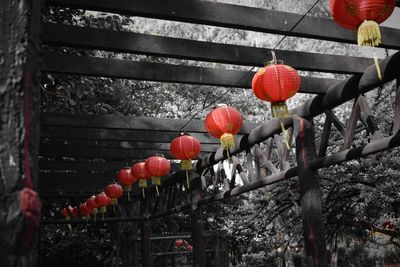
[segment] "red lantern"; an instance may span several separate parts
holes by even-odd
[[[193,247],[190,245],[189,245],[185,248],[189,251],[193,251]]]
[[[181,239],[177,239],[175,242],[176,247],[181,247],[183,244],[183,240]]]
[[[132,174],[135,178],[139,180],[139,187],[142,188],[142,193],[144,199],[145,197],[144,188],[148,187],[147,186],[147,179],[151,178],[150,177],[150,175],[147,171],[145,167],[145,162],[138,162],[133,165],[131,169]]]
[[[89,219],[90,217],[90,215],[92,211],[92,209],[86,205],[86,202],[80,205],[80,211],[81,215],[82,215],[87,218]]]
[[[115,183],[114,183],[107,185],[105,188],[105,193],[112,201],[112,205],[116,205],[119,197],[120,198],[123,194],[123,190],[122,188],[119,184]],[[134,177],[131,175],[130,175],[130,176]],[[130,174],[130,169],[129,172]]]
[[[70,220],[72,215],[73,215],[73,208],[71,206],[67,206],[69,207],[63,209],[62,212],[62,213],[65,218],[65,219]]]
[[[358,45],[363,46],[372,46],[370,47],[378,46],[381,42],[381,34],[379,28],[379,24],[386,20],[392,13],[396,5],[396,0],[351,0],[353,1],[345,0],[330,0],[330,7],[333,19],[341,26],[353,30],[357,29],[358,33]],[[374,52],[374,58],[377,69],[379,79],[382,79],[377,57]]]
[[[168,160],[162,156],[153,156],[148,158],[145,162],[145,167],[147,171],[150,175],[151,176],[152,184],[155,184],[156,186],[157,195],[159,195],[158,186],[162,185],[161,184],[161,180],[160,177],[168,174],[170,170],[170,164],[169,160]]]
[[[254,76],[252,82],[252,89],[257,98],[266,101],[271,102],[272,115],[274,118],[281,119],[289,116],[289,112],[285,101],[296,94],[300,88],[301,84],[301,80],[296,70],[288,65],[284,65],[282,61],[276,60],[275,53],[271,52],[273,59],[265,67],[260,69]],[[281,123],[282,132],[284,136],[286,132],[282,122]],[[287,140],[285,136],[286,147],[290,148]]]
[[[89,198],[86,202],[87,207],[92,210],[91,214],[95,216],[97,214],[99,206],[98,205],[96,201],[96,196],[93,196]]]
[[[132,189],[132,184],[136,182],[136,178],[132,175],[130,167],[125,169],[121,169],[118,174],[117,177],[118,181],[123,185],[124,191],[130,192]]]
[[[234,135],[240,131],[242,124],[242,117],[240,113],[235,108],[228,106],[224,104],[220,104],[207,115],[205,121],[205,126],[209,134],[215,137],[220,139],[221,143],[222,149],[227,150],[229,159],[229,153],[230,149],[234,147]]]
[[[192,170],[192,164],[191,160],[193,160],[197,158],[200,152],[201,146],[200,142],[194,137],[187,134],[182,133],[181,135],[173,140],[170,145],[170,149],[171,155],[180,160],[181,169],[186,172],[186,177],[187,187],[189,188],[190,183],[189,182],[189,171]]]
[[[95,199],[96,201],[97,206],[100,208],[99,212],[101,213],[105,213],[106,211],[106,207],[110,205],[112,201],[111,200],[104,192],[99,193],[101,194],[96,195]]]

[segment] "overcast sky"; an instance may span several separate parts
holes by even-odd
[[[396,7],[394,11],[390,17],[381,25],[394,28],[399,28],[400,30],[400,8]]]

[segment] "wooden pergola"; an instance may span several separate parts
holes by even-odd
[[[195,165],[190,191],[183,188],[184,173],[175,168],[173,174],[163,178],[160,198],[155,195],[155,188],[151,185],[147,190],[148,198],[143,199],[137,190],[134,196],[142,204],[137,216],[104,218],[104,222],[137,221],[141,226],[142,266],[151,266],[150,224],[152,220],[186,210],[190,211],[192,221],[193,261],[195,266],[206,266],[205,236],[201,208],[206,205],[298,176],[301,192],[301,204],[306,256],[312,263],[318,261],[326,267],[326,249],[317,170],[323,168],[383,151],[400,145],[400,87],[397,79],[393,129],[390,136],[382,136],[364,94],[400,77],[400,52],[396,53],[380,61],[383,78],[379,80],[371,58],[322,54],[283,50],[276,50],[277,56],[298,70],[352,75],[343,80],[303,76],[300,92],[316,95],[291,111],[293,116],[282,121],[296,145],[296,166],[289,164],[290,151],[274,137],[281,132],[279,121],[273,120],[260,124],[246,123],[238,136],[236,146],[232,149],[234,174],[230,177],[224,176],[222,161],[228,157],[219,147],[219,142],[207,134],[202,121],[135,117],[79,115],[40,113],[40,93],[39,78],[41,74],[49,73],[216,86],[223,87],[250,88],[254,72],[145,62],[61,54],[40,49],[42,44],[63,47],[80,48],[246,66],[263,66],[262,60],[271,49],[183,39],[40,22],[40,9],[47,6],[66,7],[199,24],[353,44],[357,42],[354,32],[341,28],[329,19],[306,16],[293,30],[288,30],[301,19],[301,15],[249,7],[195,0],[70,0],[22,1],[23,5],[15,6],[12,0],[7,0],[2,11],[2,21],[13,26],[1,29],[0,34],[3,38],[0,42],[1,48],[17,47],[23,36],[27,36],[23,48],[17,54],[21,61],[15,60],[12,53],[5,55],[1,70],[0,96],[5,97],[4,105],[0,105],[3,116],[0,127],[1,140],[0,161],[4,166],[0,170],[0,178],[4,181],[0,188],[0,194],[7,196],[6,204],[17,203],[21,188],[31,187],[28,181],[33,181],[33,187],[43,200],[55,198],[86,198],[92,193],[102,191],[105,185],[113,181],[118,170],[134,161],[144,159],[159,152],[170,158],[169,143],[182,128],[199,139],[202,144],[201,156]],[[23,211],[4,224],[4,230],[9,230],[16,236],[25,231],[27,222],[35,222]],[[383,48],[400,50],[400,30],[382,27]],[[347,101],[354,101],[351,114],[346,122],[339,121],[332,110]],[[336,129],[340,134],[344,144],[339,152],[328,154],[330,134]],[[32,250],[19,249],[15,243],[5,243],[3,248],[11,254],[29,260],[32,256]],[[312,118],[325,113],[325,122],[320,141],[316,143]],[[352,144],[355,133],[365,130],[373,137],[360,146]],[[74,223],[87,222],[81,218],[71,220],[48,220],[41,223]],[[274,148],[278,152],[280,167],[274,166],[270,156]],[[211,194],[205,191],[210,184],[221,184],[219,192]],[[242,167],[237,156],[246,153],[247,165]],[[241,183],[235,182],[236,172],[241,178]],[[267,152],[260,148],[260,143],[266,144]],[[227,261],[221,261],[218,266],[227,266]],[[219,164],[219,171],[215,172],[212,167]],[[9,262],[21,261],[9,256]],[[34,210],[33,199],[28,206]],[[307,238],[313,230],[313,240]],[[5,209],[0,208],[1,213],[8,214]]]

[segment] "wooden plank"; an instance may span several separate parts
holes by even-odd
[[[115,181],[116,176],[116,172],[102,172],[97,173],[39,173],[38,190],[48,192],[53,191],[68,191],[72,192],[83,191],[98,191],[102,190],[108,184]]]
[[[101,148],[118,148],[129,149],[136,150],[134,149],[145,150],[150,150],[169,151],[170,143],[138,142],[116,141],[108,141],[86,140],[74,140],[66,139],[42,138],[41,145],[46,145],[67,146],[65,147],[72,146],[78,146],[84,148],[98,147]],[[201,152],[209,152],[207,153],[215,152],[220,146],[220,144],[201,144]]]
[[[120,53],[131,53],[174,58],[196,60],[239,65],[256,66],[263,66],[264,62],[262,61],[271,50],[270,49],[208,42],[174,38],[128,32],[105,30],[93,28],[62,25],[59,24],[48,23],[44,25],[43,33],[44,43],[53,45],[102,50],[110,51]],[[361,73],[373,62],[371,58],[367,58],[311,53],[294,51],[276,50],[276,56],[287,64],[299,70],[350,74],[357,73]]]
[[[354,132],[356,128],[360,115],[360,110],[359,99],[357,98],[354,102],[354,103],[350,117],[348,122],[347,125],[344,137],[344,141],[342,149],[348,149],[351,145],[352,142],[354,138]]]
[[[360,95],[358,101],[359,99],[360,114],[360,118],[364,124],[365,124],[369,131],[372,135],[375,140],[381,139],[382,138],[382,134],[380,132],[374,116],[370,107],[369,106],[368,102],[365,97],[366,96]]]
[[[122,161],[74,161],[58,160],[54,161],[43,159],[39,159],[39,168],[41,171],[46,170],[71,170],[78,171],[89,170],[94,171],[92,170],[101,171],[117,171],[125,167],[127,167],[128,163],[126,160]]]
[[[144,131],[126,130],[104,129],[84,128],[49,127],[41,127],[41,138],[57,138],[66,139],[89,140],[97,140],[120,141],[149,142],[164,143],[168,143],[177,137],[177,133],[169,132]],[[219,144],[219,139],[211,137],[208,133],[194,133],[191,135],[195,137],[203,144]]]
[[[318,156],[319,158],[327,156],[326,155],[327,149],[329,145],[329,140],[331,131],[332,123],[332,122],[329,116],[326,116],[321,137],[320,146]]]
[[[192,84],[240,88],[251,88],[251,81],[255,72],[242,71],[223,69],[178,65],[153,63],[145,62],[138,62],[125,60],[64,55],[46,52],[43,56],[43,61],[42,72],[89,76],[117,78],[139,80]],[[325,90],[338,82],[338,80],[321,78],[307,77],[303,76],[300,91],[302,93],[321,94],[327,91]]]
[[[326,244],[321,199],[322,192],[320,188],[318,174],[316,170],[311,169],[309,163],[316,159],[317,159],[315,147],[315,143],[314,126],[312,122],[302,118],[297,117],[294,121],[295,136],[296,144],[296,157],[298,169],[301,205],[301,212],[303,228],[303,237],[305,245],[305,249],[306,265],[311,266],[315,266],[328,267],[328,259],[326,251]]]
[[[153,150],[126,149],[110,148],[102,148],[98,147],[86,148],[70,146],[43,145],[42,145],[40,148],[39,156],[44,157],[70,157],[74,158],[109,159],[118,159],[122,160],[124,159],[128,160],[137,159],[145,159],[156,154],[163,154],[166,158],[171,159],[172,157],[169,151]]]
[[[185,125],[184,130],[189,133],[194,132],[204,133],[206,132],[204,120],[193,120],[188,123],[188,120],[176,119],[170,119],[150,117],[121,116],[111,115],[97,116],[99,115],[70,114],[52,113],[41,113],[41,126],[79,127],[84,128],[122,129],[135,130],[163,131],[168,132],[174,132],[178,136],[179,132],[177,131]],[[240,131],[239,134],[246,134],[250,132],[250,130],[260,125],[260,123],[254,123],[244,122]]]
[[[335,127],[340,133],[343,136],[345,136],[346,128],[342,122],[339,119],[333,112],[332,110],[327,110],[324,112],[327,118],[332,122]]]
[[[296,27],[292,32],[288,31],[301,19],[302,15],[285,12],[274,11],[270,10],[208,1],[186,0],[137,0],[133,2],[129,0],[121,0],[117,1],[107,0],[47,0],[46,3],[50,5],[63,6],[122,14],[124,15],[137,16],[178,21],[223,27],[293,36],[319,39],[340,42],[351,43],[356,44],[356,36],[355,32],[339,26],[331,19],[320,18],[307,16]],[[399,49],[400,31],[397,29],[381,27],[381,32],[384,37],[382,47],[386,48]]]

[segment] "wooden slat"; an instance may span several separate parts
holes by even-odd
[[[398,133],[396,132],[400,131],[400,78],[397,78],[396,81],[396,91],[394,107],[394,116],[393,133]]]
[[[355,99],[351,114],[348,122],[347,125],[344,137],[344,141],[342,149],[343,150],[350,148],[352,142],[354,138],[354,134],[360,115],[361,110],[360,112],[359,98]]]
[[[95,191],[102,190],[104,186],[114,181],[116,176],[116,172],[105,172],[103,173],[43,173],[39,173],[38,190],[43,191],[65,191],[76,192],[81,190],[86,191]]]
[[[44,24],[43,35],[45,44],[103,50],[122,53],[135,53],[154,56],[159,56],[230,64],[254,66],[263,66],[263,60],[269,53],[270,49],[224,44],[206,42],[142,34],[98,29],[94,28],[70,26],[58,24]],[[339,73],[349,74],[356,73],[361,73],[371,64],[372,59],[358,57],[342,56],[302,52],[279,50],[275,50],[277,57],[289,65],[300,70]]]
[[[67,139],[90,140],[95,140],[126,141],[145,142],[168,143],[177,137],[177,133],[169,132],[145,131],[127,130],[105,129],[83,128],[55,127],[49,127],[45,126],[41,128],[41,138],[58,138]],[[191,135],[195,137],[203,144],[219,144],[219,139],[212,137],[207,133],[194,133]]]
[[[76,140],[66,139],[50,138],[52,139],[46,138],[42,138],[41,145],[46,145],[71,146],[78,146],[82,148],[89,148],[93,147],[106,148],[115,148],[147,150],[152,150],[169,151],[170,143],[138,142],[116,141],[108,141],[86,140]],[[214,144],[216,145],[208,144],[201,144],[201,152],[206,152],[210,153],[216,151],[220,146],[220,144]]]
[[[335,127],[340,133],[343,136],[345,136],[346,127],[344,125],[334,113],[331,110],[327,110],[324,112],[327,117],[328,118],[329,118]]]
[[[177,136],[180,132],[176,132],[185,125],[186,125],[183,130],[187,132],[205,133],[206,131],[203,120],[192,120],[187,124],[188,120],[147,117],[122,116],[108,115],[100,116],[96,115],[49,113],[41,113],[41,126],[54,126],[67,127],[90,128],[117,129],[136,130],[161,131],[166,132],[174,132]],[[260,125],[259,123],[254,123],[244,122],[239,133],[242,134],[246,134],[250,132],[250,130]]]
[[[58,160],[54,161],[42,159],[39,159],[39,168],[41,171],[46,170],[71,170],[80,171],[84,170],[95,171],[93,170],[100,171],[117,171],[127,166],[128,164],[126,160],[120,161],[72,161]]]
[[[91,148],[84,147],[80,147],[57,145],[41,145],[40,147],[39,156],[46,157],[63,157],[86,158],[116,159],[145,159],[156,154],[163,154],[166,158],[173,159],[173,158],[168,150],[150,150],[128,149],[112,148],[90,147]],[[204,156],[204,153],[200,153],[200,156]]]
[[[360,112],[360,117],[363,122],[368,128],[369,131],[372,135],[375,140],[381,139],[383,136],[379,130],[378,126],[375,120],[375,118],[370,107],[369,106],[368,102],[365,97],[366,96],[360,95],[359,98],[359,105],[361,113]]]
[[[117,78],[177,83],[196,84],[227,87],[244,88],[251,88],[251,82],[254,72],[239,71],[233,70],[178,65],[143,62],[137,62],[125,60],[112,59],[66,55],[60,55],[52,53],[44,53],[42,71],[49,73],[72,74],[76,75]],[[302,83],[299,92],[319,94],[325,93],[328,88],[338,82],[338,80],[309,77],[302,77]]]
[[[302,15],[237,5],[218,3],[209,1],[187,0],[121,0],[117,1],[109,0],[46,0],[47,4],[116,13],[132,16],[140,16],[161,19],[173,20],[192,23],[202,24],[246,30],[288,35],[293,36],[319,39],[340,42],[351,43],[356,44],[356,33],[339,26],[333,20],[308,16],[301,21],[292,32],[288,31],[301,19]],[[391,28],[381,27],[381,31],[383,36],[383,42],[382,47],[396,49],[400,49],[400,30]]]
[[[327,150],[329,143],[329,139],[331,131],[332,123],[332,122],[329,116],[326,116],[325,121],[323,128],[320,144],[318,155],[319,158],[327,156],[326,155]]]

